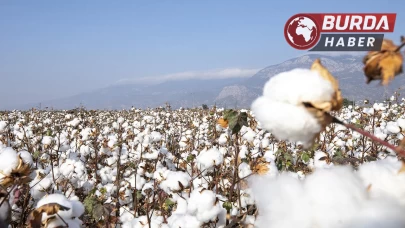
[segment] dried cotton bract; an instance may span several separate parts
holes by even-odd
[[[252,110],[255,116],[260,123],[262,128],[271,132],[274,136],[280,140],[287,140],[301,142],[306,149],[311,146],[314,140],[319,134],[332,121],[332,117],[326,112],[339,110],[342,106],[342,99],[337,81],[334,78],[321,64],[317,59],[313,64],[312,69],[296,69],[286,72],[281,73],[273,77],[265,84],[264,88],[263,95],[255,100],[252,105]]]
[[[374,80],[382,80],[382,85],[388,85],[395,77],[403,72],[402,66],[403,62],[403,57],[399,51],[398,47],[390,40],[384,39],[382,44],[381,51],[375,51],[369,52],[367,56],[364,57],[363,62],[365,64],[364,68],[364,72],[367,78],[367,84]],[[404,42],[404,38],[402,36],[402,42]]]

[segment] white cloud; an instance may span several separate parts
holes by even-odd
[[[250,77],[262,69],[252,69],[230,68],[224,69],[219,69],[204,71],[191,71],[175,73],[156,76],[146,77],[131,79],[122,79],[117,82],[118,84],[133,83],[160,83],[168,81],[182,80],[193,79],[216,79],[239,78],[243,78]]]

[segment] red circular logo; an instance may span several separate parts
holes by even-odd
[[[320,37],[320,31],[319,27],[316,22],[311,16],[304,14],[298,14],[293,16],[289,19],[285,25],[284,29],[284,33],[286,41],[293,47],[300,50],[306,50],[311,48],[316,45]]]

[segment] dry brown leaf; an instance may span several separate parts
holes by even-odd
[[[269,164],[264,158],[260,158],[257,160],[257,164],[254,167],[254,172],[260,175],[263,175],[269,172],[270,169],[268,164]]]
[[[366,83],[369,84],[373,80],[381,80],[381,85],[388,85],[395,77],[403,72],[402,66],[403,62],[403,57],[399,51],[397,46],[393,43],[393,41],[388,39],[384,39],[382,44],[381,51],[371,51],[364,57],[363,62],[365,65],[363,70],[367,79]],[[403,43],[403,36],[401,40]]]
[[[398,174],[403,173],[405,172],[405,162],[402,162],[402,165],[399,171],[398,170]]]
[[[222,118],[221,118],[217,120],[217,122],[220,126],[221,124],[221,127],[226,128],[228,127],[228,121]]]
[[[316,71],[325,79],[331,83],[335,92],[330,102],[324,102],[317,104],[311,104],[317,108],[327,112],[332,111],[337,111],[341,109],[343,105],[343,99],[341,95],[341,92],[339,88],[339,84],[338,82],[328,70],[328,69],[323,66],[319,58],[312,63],[311,70]]]
[[[42,217],[43,213],[46,213],[48,215],[54,215],[60,211],[66,211],[70,209],[70,208],[64,206],[56,203],[51,203],[44,205],[36,209],[31,212],[28,218],[28,227],[31,228],[38,228],[42,227]]]

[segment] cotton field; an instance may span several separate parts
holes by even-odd
[[[172,110],[165,108],[144,110],[136,109],[117,111],[98,111],[79,109],[64,111],[41,111],[37,110],[4,112],[0,114],[0,162],[2,193],[0,213],[3,224],[8,224],[12,227],[28,226],[33,227],[175,227],[394,227],[405,227],[405,167],[395,152],[341,125],[333,123],[327,126],[310,148],[305,148],[302,142],[278,141],[272,134],[262,129],[251,110],[239,110],[234,112],[247,117],[236,133],[220,121],[226,110],[215,107],[209,110],[195,109]],[[344,107],[333,115],[345,122],[355,125],[394,145],[398,145],[405,132],[405,102],[393,97],[385,102]]]

